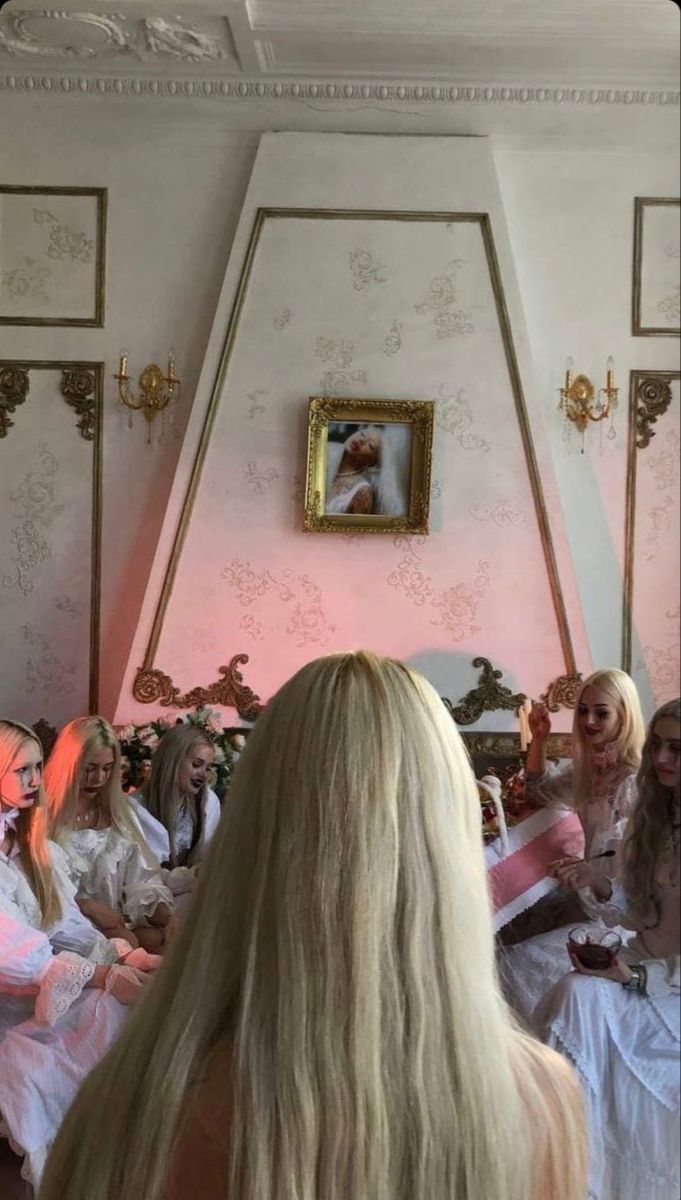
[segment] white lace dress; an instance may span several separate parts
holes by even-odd
[[[47,932],[42,931],[40,909],[22,868],[16,844],[8,856],[0,851],[0,1131],[24,1159],[23,1175],[37,1187],[51,1142],[83,1079],[112,1044],[125,1018],[126,1010],[118,1001],[98,988],[84,990],[98,964],[115,962],[119,954],[129,951],[127,943],[108,940],[79,912],[61,848],[50,842],[54,874],[62,905],[62,918]]]
[[[629,936],[619,956],[629,963],[644,963],[648,972],[647,997],[625,989],[615,982],[571,972],[563,977],[535,1011],[534,1024],[542,1039],[572,1061],[583,1081],[587,1104],[590,1147],[589,1200],[676,1200],[681,1194],[679,1123],[681,1066],[679,936],[679,843],[670,838],[655,876],[660,919],[655,927]],[[591,898],[590,906],[606,925],[633,929],[637,924],[626,911],[627,901],[620,884],[615,884],[611,901],[601,906]]]
[[[181,864],[174,868],[162,868],[162,881],[173,894],[177,908],[181,913],[183,906],[182,897],[187,897],[192,892],[196,880],[197,868],[204,859],[209,844],[217,829],[221,814],[220,802],[215,792],[208,787],[201,803],[201,828],[199,837],[192,849],[194,838],[194,824],[186,807],[180,811],[176,833],[176,852]],[[147,810],[139,793],[134,793],[128,797],[144,837],[152,852],[161,864],[170,862],[170,842],[168,832],[164,825]]]
[[[503,990],[510,1004],[527,1025],[532,1026],[532,1015],[541,998],[553,987],[569,967],[566,944],[570,928],[584,921],[574,920],[511,947],[499,949],[498,964]],[[593,793],[582,817],[585,839],[585,857],[616,847],[623,835],[636,798],[635,772],[628,767],[617,765],[595,774]],[[528,781],[527,790],[535,804],[568,809],[573,808],[572,789],[573,774],[572,761],[563,761],[558,764],[550,764],[543,778],[537,781]],[[613,860],[602,859],[602,872],[606,875]]]
[[[140,846],[110,826],[105,829],[82,829],[72,831],[63,843],[70,877],[76,889],[78,899],[94,899],[102,901],[121,913],[127,925],[132,928],[146,924],[160,902],[173,908],[173,898],[169,889],[164,885],[159,867],[151,867],[146,863]]]

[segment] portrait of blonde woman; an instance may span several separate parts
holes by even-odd
[[[461,740],[437,693],[422,677],[399,662],[360,652],[329,656],[305,665],[274,697],[258,720],[234,772],[229,799],[199,882],[196,900],[148,996],[115,1048],[81,1090],[50,1157],[41,1200],[383,1200],[585,1200],[585,1133],[581,1094],[569,1063],[517,1029],[498,990],[476,784]]]

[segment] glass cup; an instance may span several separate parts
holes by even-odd
[[[621,937],[611,930],[600,930],[594,927],[579,927],[572,930],[569,935],[569,946],[581,965],[590,970],[606,970],[612,965],[621,947]]]

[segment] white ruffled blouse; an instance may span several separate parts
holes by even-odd
[[[637,799],[635,770],[625,764],[618,764],[601,771],[595,771],[591,793],[587,800],[584,811],[579,814],[584,830],[585,840],[585,856],[599,853],[620,840]],[[544,775],[538,779],[528,778],[526,782],[526,796],[536,806],[561,807],[574,809],[574,772],[572,759],[548,763]]]
[[[197,843],[186,856],[185,864],[172,869],[162,868],[162,880],[176,897],[192,890],[195,882],[197,866],[203,861],[209,844],[217,829],[221,814],[220,802],[215,792],[208,787],[202,805],[201,831]],[[164,825],[147,810],[139,793],[133,793],[128,798],[146,842],[161,864],[168,862],[170,858],[170,841],[168,832]],[[176,836],[176,847],[181,858],[183,850],[188,850],[193,839],[194,829],[190,816],[185,808],[184,820],[180,820]]]
[[[69,878],[65,857],[58,846],[50,842],[48,846],[51,854],[54,878],[62,908],[61,918],[48,930],[42,931],[40,907],[23,870],[16,842],[8,855],[0,851],[0,1026],[14,1023],[9,1012],[3,1012],[2,993],[13,995],[35,995],[35,1017],[39,1021],[52,1026],[67,1012],[92,977],[98,964],[110,964],[129,951],[128,943],[106,938],[82,915],[75,902],[75,890]]]
[[[140,845],[112,827],[101,829],[74,829],[64,841],[63,848],[66,855],[69,874],[79,899],[95,899],[103,902],[121,913],[131,927],[146,924],[160,902],[173,907],[173,896],[162,880],[160,869],[147,865]]]

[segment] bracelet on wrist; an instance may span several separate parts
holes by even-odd
[[[627,990],[637,991],[642,994],[646,994],[647,976],[647,969],[641,964],[632,964],[629,966],[630,974],[630,978],[621,985]]]

